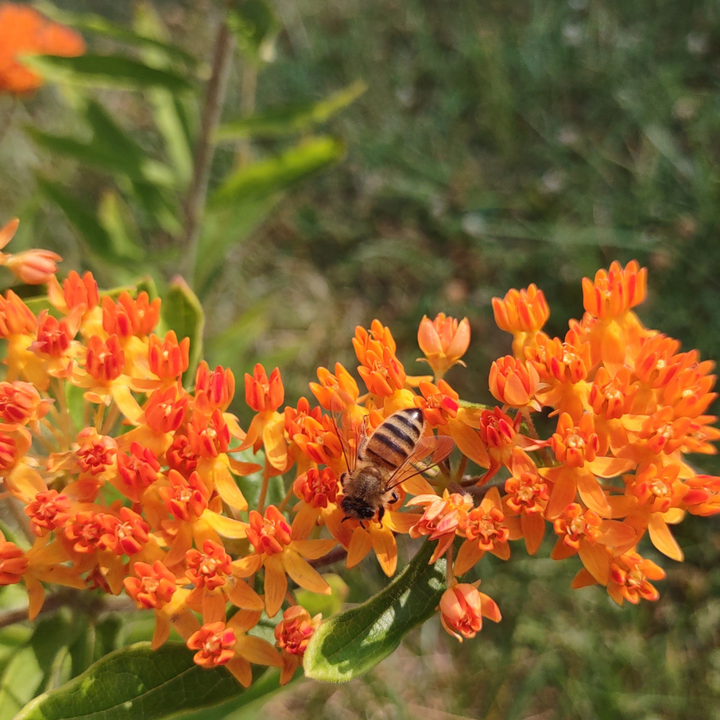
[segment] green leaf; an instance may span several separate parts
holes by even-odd
[[[206,670],[194,664],[192,652],[180,643],[168,643],[158,650],[152,650],[149,643],[140,643],[108,654],[92,666],[83,674],[55,691],[39,696],[19,713],[14,720],[120,720],[154,720],[214,706],[232,699],[236,702],[231,709],[236,709],[265,693],[277,689],[277,672],[274,680],[262,678],[248,690],[244,690],[224,667]],[[197,718],[220,718],[210,711],[203,711]]]
[[[195,369],[202,355],[203,334],[205,321],[203,309],[197,297],[184,279],[178,276],[172,282],[162,304],[162,318],[167,328],[175,331],[179,341],[186,337],[190,337],[190,362],[185,377],[189,379],[194,379]]]
[[[321,101],[286,107],[226,123],[220,126],[215,137],[219,141],[256,136],[277,136],[304,131],[316,124],[325,122],[333,115],[349,105],[367,90],[365,81],[359,80]]]
[[[77,14],[60,10],[55,5],[45,0],[34,3],[44,14],[56,21],[75,28],[80,31],[92,33],[113,39],[139,48],[150,49],[161,53],[169,59],[179,61],[193,67],[197,66],[197,61],[194,57],[177,46],[132,31],[124,27],[111,22],[101,16],[91,13]]]
[[[0,682],[0,720],[13,720],[20,709],[34,697],[43,680],[43,672],[38,663],[32,648],[26,647],[17,652],[8,664]]]
[[[332,164],[341,159],[345,153],[345,146],[340,140],[326,136],[310,138],[280,155],[242,168],[231,174],[215,192],[210,200],[210,206],[216,208],[232,205],[245,198],[267,196],[286,189],[315,172]]]
[[[145,255],[140,244],[139,233],[129,210],[119,195],[113,190],[107,190],[101,197],[98,208],[98,214],[100,222],[111,240],[113,253],[118,257],[126,258],[130,260],[140,260]]]
[[[346,682],[366,672],[394,651],[408,631],[432,617],[445,589],[445,560],[441,559],[429,566],[428,562],[436,546],[426,541],[408,566],[383,590],[365,603],[337,615],[322,623],[311,639],[304,658],[305,673],[307,677],[330,682]]]
[[[268,3],[263,0],[235,0],[232,4],[227,16],[228,25],[234,33],[240,50],[247,60],[257,63],[271,60],[274,40],[280,28],[280,24]]]
[[[154,68],[126,57],[111,55],[100,55],[87,54],[77,57],[65,57],[48,55],[22,56],[22,62],[36,70],[48,81],[67,82],[75,85],[100,88],[139,90],[156,87],[164,88],[176,93],[191,91],[194,87],[183,77],[170,71]]]

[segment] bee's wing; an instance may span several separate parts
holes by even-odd
[[[336,431],[341,443],[348,471],[353,472],[357,465],[360,446],[366,434],[367,415],[362,422],[353,418],[348,409],[355,404],[350,396],[338,389],[333,396],[331,402],[331,412]]]
[[[389,479],[386,491],[390,490],[414,476],[422,473],[436,466],[448,457],[454,448],[454,442],[451,437],[443,435],[429,435],[421,438],[415,449],[408,457],[395,471]]]

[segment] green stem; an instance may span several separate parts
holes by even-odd
[[[267,493],[268,490],[271,467],[266,456],[263,472],[262,484],[258,500],[257,511],[262,515],[264,512]]]

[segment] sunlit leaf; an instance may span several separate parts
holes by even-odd
[[[262,677],[246,692],[224,668],[206,670],[193,663],[193,653],[182,644],[168,643],[158,650],[152,650],[149,643],[139,643],[111,653],[94,664],[82,675],[54,691],[39,696],[16,716],[16,720],[141,720],[154,720],[174,716],[180,712],[203,711],[190,717],[215,718],[225,717],[213,712],[213,706],[220,706],[226,714],[278,688],[278,673],[274,672]]]
[[[275,136],[304,131],[316,124],[325,122],[332,116],[349,105],[367,90],[365,81],[359,80],[319,102],[296,105],[268,111],[264,113],[222,124],[215,135],[219,141],[254,136]]]
[[[445,588],[445,560],[441,559],[432,565],[428,563],[436,544],[426,542],[407,566],[387,587],[364,603],[324,621],[313,636],[304,657],[305,675],[312,678],[330,682],[345,682],[366,672],[394,651],[409,631],[433,615]]]
[[[22,56],[22,62],[36,70],[47,80],[92,87],[132,89],[131,90],[158,87],[179,93],[192,90],[192,84],[176,73],[151,67],[130,58],[114,55],[102,55],[87,54],[77,57],[64,57],[48,55],[40,56]]]

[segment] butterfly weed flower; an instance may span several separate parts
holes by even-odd
[[[635,263],[617,264],[583,281],[584,313],[560,339],[542,332],[550,311],[542,291],[533,285],[492,300],[497,325],[513,335],[512,353],[493,362],[487,385],[499,406],[484,406],[465,400],[442,375],[463,358],[470,340],[469,323],[440,315],[422,320],[417,338],[436,378],[407,376],[390,329],[377,319],[351,339],[359,363],[357,377],[340,364],[318,369],[311,396],[287,406],[280,371],[258,365],[244,376],[245,401],[255,414],[245,434],[231,408],[236,389],[233,371],[200,362],[188,390],[189,340],[171,331],[156,335],[162,303],[143,292],[103,293],[91,273],[70,272],[62,282],[55,277],[57,258],[38,253],[0,258],[21,279],[46,283],[50,308],[37,314],[10,288],[0,298],[0,338],[5,344],[5,377],[0,382],[0,473],[4,494],[21,504],[28,523],[27,545],[0,537],[0,585],[25,585],[31,619],[40,613],[49,584],[126,596],[156,617],[152,646],[159,647],[176,631],[201,667],[226,667],[243,686],[252,683],[252,664],[281,668],[281,683],[292,679],[321,620],[294,602],[293,587],[328,595],[330,586],[314,564],[341,546],[349,570],[371,555],[389,578],[399,570],[398,535],[434,544],[431,563],[445,559],[446,583],[438,604],[442,626],[459,641],[476,635],[485,619],[501,621],[499,606],[472,583],[457,580],[482,571],[485,553],[509,560],[514,542],[534,556],[548,533],[555,538],[551,558],[578,564],[572,588],[600,584],[617,603],[657,600],[664,569],[641,554],[644,544],[679,562],[684,556],[671,528],[688,517],[720,514],[720,478],[699,473],[685,460],[688,453],[714,454],[720,434],[708,409],[716,396],[713,364],[642,324],[635,311],[646,295],[646,272]],[[347,479],[357,477],[358,458],[384,482],[371,505]],[[540,408],[557,420],[554,433],[541,438],[527,418]],[[274,647],[255,630],[263,615],[277,619]],[[285,481],[283,501],[266,505],[271,477]],[[241,475],[260,490],[246,498],[235,479]],[[2,250],[18,226],[13,222],[0,230]],[[392,428],[402,443],[376,445]],[[364,510],[348,517],[346,496]],[[236,455],[238,451],[256,452],[258,461]]]

